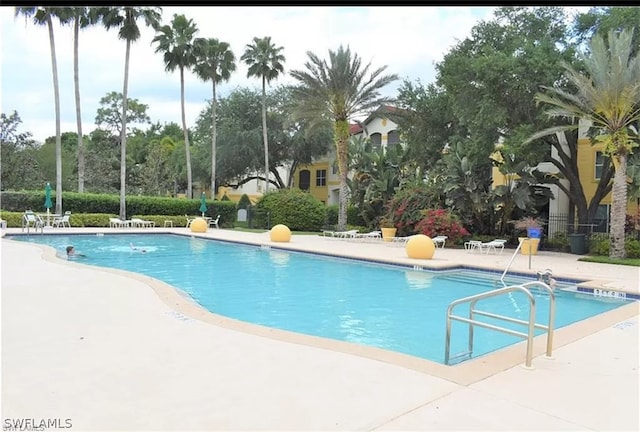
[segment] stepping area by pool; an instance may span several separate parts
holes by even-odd
[[[571,430],[639,430],[639,301],[557,331],[552,359],[544,358],[544,338],[537,338],[532,371],[524,368],[524,344],[476,360],[449,367],[363,347],[254,326],[210,314],[163,283],[126,272],[90,267],[57,259],[51,249],[2,238],[0,251],[2,264],[2,423],[24,419],[70,419],[74,430]],[[455,264],[503,270],[514,250],[506,248],[501,255],[470,254],[463,249],[438,248],[433,260],[410,260],[399,245],[330,239],[319,236],[293,236],[289,243],[271,243],[268,235],[209,228],[204,237],[400,263],[444,268]],[[555,276],[590,280],[591,288],[639,293],[640,268],[578,262],[578,255],[541,252],[533,257],[516,256],[511,269],[525,273],[550,268]],[[71,229],[54,232],[113,233],[115,229]],[[157,232],[191,233],[185,227],[153,229]]]

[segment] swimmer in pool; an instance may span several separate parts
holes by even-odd
[[[146,253],[147,251],[146,249],[137,247],[132,244],[134,243],[130,243],[130,246],[133,251],[138,251],[142,253]]]
[[[77,257],[84,257],[87,256],[83,254],[76,251],[76,249],[72,246],[71,245],[66,247],[66,251],[67,255],[68,258]]]

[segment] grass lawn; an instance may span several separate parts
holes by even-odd
[[[579,258],[579,261],[590,262],[613,264],[623,265],[634,266],[640,267],[640,258],[613,259],[606,256],[588,256],[586,257]]]

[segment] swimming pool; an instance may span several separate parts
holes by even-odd
[[[176,287],[187,294],[203,307],[214,313],[259,325],[381,348],[444,363],[445,315],[448,304],[457,299],[495,288],[500,274],[472,270],[438,271],[415,270],[405,267],[342,259],[319,255],[170,234],[131,234],[75,235],[11,236],[16,240],[50,245],[63,256],[65,246],[71,244],[88,256],[81,261],[89,264],[132,271],[153,277]],[[588,294],[559,290],[556,297],[556,329],[626,304],[626,300],[611,298],[596,298]],[[523,293],[515,292],[508,295],[480,301],[483,310],[527,320],[529,311],[528,303]],[[481,328],[475,328],[474,358],[523,340],[517,337]],[[452,354],[464,351],[467,344],[465,323],[453,322]],[[548,297],[543,293],[536,293],[536,322],[547,323]],[[532,280],[509,275],[504,282],[514,284]],[[457,315],[465,315],[465,304],[455,309]],[[523,332],[523,326],[500,324]],[[130,244],[147,251],[143,253],[133,250]],[[570,283],[561,283],[560,287],[569,287]]]

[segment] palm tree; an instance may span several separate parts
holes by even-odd
[[[48,29],[50,46],[54,92],[55,115],[56,131],[55,149],[56,157],[56,205],[55,210],[57,214],[62,214],[62,155],[61,132],[60,107],[60,102],[58,76],[53,25],[53,17],[59,18],[61,22],[65,22],[64,14],[60,13],[61,8],[51,7],[15,7],[15,16],[24,15],[25,19],[32,18],[35,25],[46,25]]]
[[[609,258],[626,258],[624,229],[627,204],[627,161],[634,148],[638,146],[638,121],[640,121],[640,57],[637,53],[633,58],[633,30],[624,30],[618,33],[612,30],[608,34],[608,45],[602,36],[597,35],[592,38],[588,52],[579,54],[584,64],[585,73],[576,71],[568,63],[564,63],[565,79],[576,88],[576,92],[572,93],[557,86],[543,88],[546,92],[536,94],[536,100],[551,106],[546,112],[547,116],[571,119],[572,124],[548,128],[531,136],[528,141],[559,132],[578,129],[579,123],[575,120],[587,120],[598,133],[595,142],[604,144],[604,153],[614,161],[615,171],[612,188],[611,224],[609,237],[610,241]]]
[[[184,71],[191,68],[196,62],[194,43],[193,45],[194,37],[198,30],[192,19],[188,19],[183,15],[174,14],[171,25],[165,25],[157,29],[157,33],[152,42],[158,44],[155,53],[162,52],[166,71],[171,72],[178,68],[180,72],[181,100],[181,104],[182,124],[184,137],[186,157],[187,181],[187,198],[192,199],[192,174],[189,141],[185,112]]]
[[[260,38],[254,37],[253,44],[247,44],[245,51],[241,58],[249,67],[247,77],[260,77],[262,80],[262,120],[263,138],[265,158],[265,188],[264,193],[268,193],[269,183],[269,170],[267,129],[266,116],[266,84],[277,78],[279,74],[284,72],[283,62],[286,60],[282,53],[283,47],[277,47],[271,43],[271,37]]]
[[[100,8],[97,12],[107,30],[114,28],[118,28],[118,38],[126,41],[124,80],[123,87],[122,126],[120,139],[121,143],[121,159],[120,180],[121,184],[120,193],[120,219],[126,220],[126,203],[125,199],[126,183],[126,143],[127,135],[126,118],[128,95],[128,81],[130,57],[131,43],[137,41],[140,36],[140,29],[138,25],[138,20],[142,18],[147,26],[157,28],[159,24],[161,16],[161,7],[108,7],[104,8]]]
[[[84,192],[85,162],[84,153],[85,152],[83,138],[79,80],[79,30],[88,26],[96,24],[98,20],[98,16],[92,13],[97,8],[81,7],[71,7],[67,8],[70,13],[70,18],[73,19],[74,29],[74,81],[77,130],[77,154],[78,186],[78,192]]]
[[[205,39],[203,38],[197,38],[194,42],[196,49],[196,64],[194,70],[199,77],[204,81],[212,80],[212,137],[211,160],[211,195],[214,200],[216,196],[216,189],[215,185],[216,175],[216,107],[217,103],[216,96],[216,84],[223,81],[228,81],[232,72],[236,70],[235,57],[228,43],[219,41],[214,38]]]
[[[396,74],[383,75],[386,65],[374,70],[368,75],[370,63],[363,67],[360,57],[341,45],[337,51],[329,50],[329,62],[322,60],[315,54],[307,51],[308,60],[305,64],[306,70],[296,70],[289,72],[297,82],[292,94],[296,105],[294,112],[295,118],[306,119],[312,124],[318,124],[328,118],[332,120],[334,125],[334,134],[340,180],[338,230],[345,230],[347,221],[348,191],[348,155],[349,123],[353,117],[360,116],[385,103],[391,102],[391,98],[381,96],[379,92],[383,87],[398,79]]]

